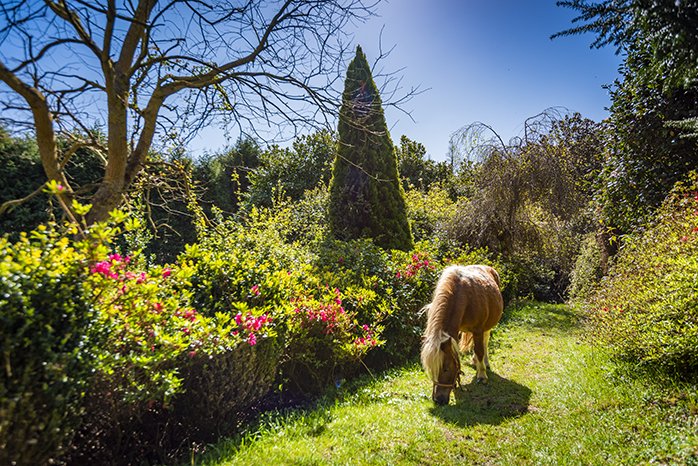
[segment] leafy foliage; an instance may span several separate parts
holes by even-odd
[[[282,148],[274,145],[260,154],[260,165],[249,173],[250,185],[249,190],[245,195],[248,206],[259,206],[272,207],[275,193],[285,198],[295,201],[300,200],[306,190],[311,190],[321,185],[327,186],[331,176],[331,164],[334,159],[336,150],[336,137],[327,131],[321,131],[310,135],[302,136],[294,140],[292,148]]]
[[[338,128],[339,144],[337,155],[334,162],[330,187],[330,220],[332,230],[337,238],[344,239],[372,238],[379,246],[388,249],[410,250],[413,242],[407,219],[404,196],[398,177],[396,157],[383,112],[381,99],[362,48],[357,47],[356,55],[348,67]]]
[[[66,237],[62,237],[51,228],[41,226],[30,235],[22,234],[17,242],[12,243],[5,238],[0,238],[0,349],[3,356],[3,369],[0,373],[0,462],[4,464],[46,464],[50,460],[56,460],[65,449],[79,423],[82,410],[82,394],[86,388],[98,361],[98,351],[106,335],[99,327],[99,315],[83,285],[87,276],[86,266],[91,257],[90,249],[84,246],[75,248]]]
[[[668,198],[660,210],[655,222],[646,229],[627,238],[619,252],[610,273],[590,300],[591,314],[595,336],[601,345],[609,347],[616,358],[639,366],[651,372],[657,372],[685,378],[694,378],[698,368],[698,310],[695,285],[698,278],[698,186],[695,175],[689,184],[680,184]]]
[[[415,188],[424,192],[428,192],[433,184],[438,183],[443,183],[451,179],[452,175],[451,168],[447,162],[436,162],[430,159],[425,159],[426,153],[426,148],[420,143],[412,140],[403,134],[400,139],[400,144],[396,149],[396,153],[398,164],[398,170],[403,186],[406,191],[411,188]]]

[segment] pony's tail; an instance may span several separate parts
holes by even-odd
[[[466,353],[472,350],[474,345],[473,334],[470,332],[462,332],[460,339],[460,347],[462,353]]]
[[[438,333],[432,334],[425,336],[422,344],[421,355],[421,360],[423,368],[432,381],[437,381],[443,364],[443,358],[444,354],[441,350],[441,345],[447,341],[450,340],[454,354],[458,354],[458,346],[455,340],[449,334],[442,330]]]

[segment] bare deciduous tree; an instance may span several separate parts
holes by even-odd
[[[133,0],[7,0],[0,5],[0,101],[3,111],[0,123],[34,131],[46,176],[65,186],[64,195],[67,201],[74,195],[63,169],[71,156],[86,146],[101,153],[105,162],[104,176],[91,200],[93,205],[87,221],[100,221],[121,202],[122,197],[147,162],[155,136],[186,139],[220,117],[244,130],[258,133],[260,126],[279,132],[333,119],[341,98],[333,83],[343,75],[347,26],[373,14],[374,1],[354,0]],[[60,137],[71,143],[66,147],[58,143]]]

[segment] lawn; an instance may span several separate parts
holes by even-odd
[[[417,364],[347,384],[321,400],[311,409],[269,413],[243,434],[208,447],[203,455],[193,456],[193,463],[204,465],[280,465],[349,464],[353,465],[442,464],[698,464],[698,391],[695,387],[631,377],[626,370],[619,369],[585,339],[579,313],[569,306],[532,303],[506,310],[504,320],[492,335],[490,359],[492,366],[489,384],[475,384],[475,368],[464,364],[463,387],[448,406],[435,407],[430,398],[432,386]]]

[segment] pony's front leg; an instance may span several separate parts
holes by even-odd
[[[486,371],[486,363],[485,334],[482,332],[473,333],[474,353],[474,358],[477,374],[477,382],[481,382],[486,383],[488,379]]]

